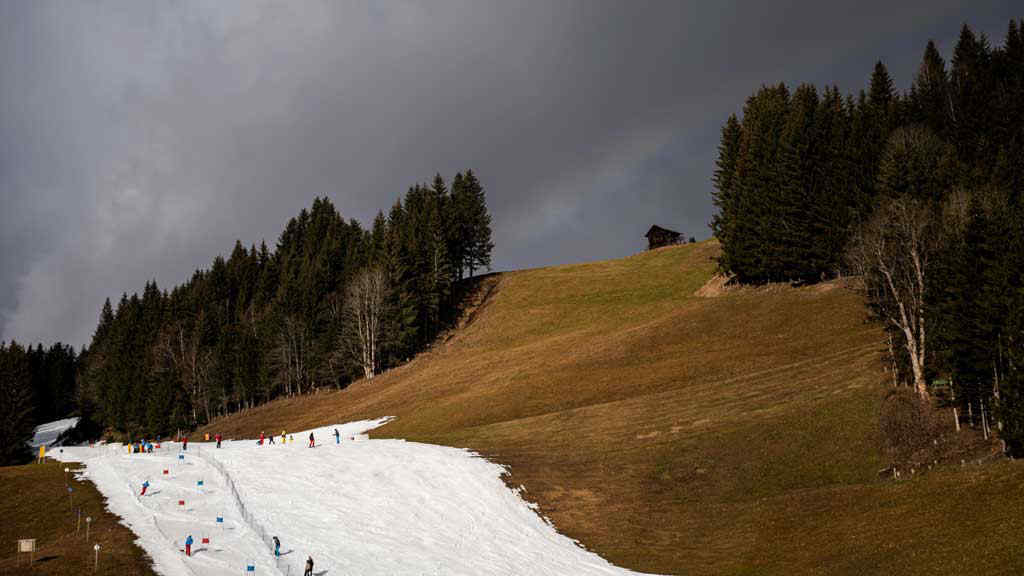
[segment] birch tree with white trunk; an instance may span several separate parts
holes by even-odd
[[[368,380],[373,378],[379,368],[379,355],[382,339],[383,319],[387,290],[387,277],[383,270],[378,267],[372,267],[361,271],[352,282],[347,291],[344,309],[346,329],[343,339],[343,346],[350,358],[362,369],[364,377]]]
[[[928,310],[925,296],[929,275],[928,266],[942,243],[940,216],[930,200],[903,196],[894,198],[883,199],[872,217],[855,233],[848,251],[848,260],[855,272],[862,276],[869,305],[887,326],[902,333],[912,375],[912,385],[921,396],[928,396],[925,374],[925,364],[928,345],[926,326]]]

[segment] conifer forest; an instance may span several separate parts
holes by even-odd
[[[987,415],[1014,453],[1024,449],[1024,50],[1024,21],[1010,21],[1004,38],[996,45],[964,24],[948,64],[931,41],[925,46],[918,72],[907,92],[898,92],[883,62],[876,64],[867,87],[856,94],[842,94],[837,87],[766,85],[748,98],[739,117],[731,115],[723,127],[713,182],[716,213],[710,226],[722,245],[720,268],[738,283],[757,284],[776,282],[807,284],[852,275],[863,289],[871,318],[886,326],[887,342],[883,344],[894,386],[911,388],[923,397],[937,395],[962,411]]]
[[[328,198],[319,198],[288,221],[274,247],[236,244],[227,257],[219,256],[181,285],[166,290],[149,281],[141,294],[124,294],[103,304],[92,340],[81,353],[59,343],[46,350],[12,342],[0,348],[1,382],[12,389],[2,445],[20,447],[32,436],[32,425],[76,412],[93,428],[128,437],[168,435],[206,423],[217,416],[250,408],[279,397],[308,394],[323,388],[340,388],[359,378],[368,378],[411,359],[451,324],[461,287],[491,265],[491,222],[482,185],[472,170],[456,174],[449,184],[438,174],[430,184],[415,184],[386,212],[379,212],[370,227],[345,219]],[[27,453],[21,448],[3,460],[16,461]]]

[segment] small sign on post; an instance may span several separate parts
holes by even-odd
[[[68,485],[67,488],[68,493],[69,497],[69,509],[73,510],[73,490],[72,486]]]
[[[64,469],[65,477],[65,484],[68,484],[68,475],[70,470],[69,467],[65,467]]]
[[[95,544],[93,548],[95,556],[94,557],[94,571],[95,573],[98,569],[98,553],[100,549],[101,548],[99,544]]]
[[[91,521],[92,521],[91,516],[87,516],[85,520],[86,520],[87,531],[86,534],[86,540],[88,541],[89,537]]]
[[[34,552],[36,548],[36,539],[18,539],[18,553],[28,553],[30,556],[30,566],[34,561]]]

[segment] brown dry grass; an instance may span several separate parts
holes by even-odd
[[[651,572],[699,574],[773,574],[955,573],[969,566],[1008,574],[1024,564],[1012,551],[1021,544],[1024,469],[1016,462],[937,472],[899,484],[877,480],[877,471],[885,466],[880,452],[879,417],[885,373],[878,357],[883,347],[880,329],[865,323],[863,307],[852,290],[814,287],[727,290],[710,299],[694,295],[713,276],[717,244],[711,241],[640,254],[626,259],[506,273],[488,279],[491,295],[482,309],[447,341],[403,367],[343,391],[281,401],[217,421],[203,431],[250,437],[262,430],[294,430],[354,419],[393,415],[399,418],[373,434],[471,448],[510,468],[509,484],[520,485],[558,529],[619,565]],[[981,528],[993,524],[1002,528],[994,534]]]
[[[25,574],[70,575],[93,574],[93,545],[97,543],[101,546],[97,575],[153,575],[150,559],[134,542],[135,537],[129,529],[119,523],[119,518],[106,510],[105,500],[91,482],[74,480],[69,474],[73,488],[73,506],[82,509],[81,533],[76,534],[77,515],[71,513],[64,478],[64,464],[52,461],[39,464],[0,468],[0,484],[3,488],[0,500],[0,574]],[[16,556],[16,541],[20,538],[34,538],[38,541],[34,565],[29,569],[27,555]],[[93,517],[89,542],[85,538],[85,516]],[[79,465],[69,464],[70,469],[78,469]]]

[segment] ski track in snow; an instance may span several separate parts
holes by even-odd
[[[255,565],[255,574],[301,575],[308,554],[315,560],[314,574],[323,576],[418,575],[542,575],[589,576],[638,574],[614,566],[557,531],[501,480],[505,469],[467,450],[396,440],[367,440],[364,433],[383,424],[388,418],[313,429],[317,447],[307,448],[309,430],[295,433],[293,443],[258,446],[255,440],[224,441],[220,450],[212,443],[191,442],[183,460],[179,460],[180,443],[165,443],[153,454],[129,454],[127,446],[66,447],[52,457],[85,463],[84,475],[107,497],[109,509],[134,531],[142,548],[153,558],[155,571],[168,576],[233,575],[244,573],[247,562]],[[259,530],[280,538],[282,555],[277,561]],[[194,536],[193,557],[186,557],[181,550],[187,534]],[[146,496],[138,496],[144,480],[151,482]],[[241,508],[232,495],[231,483],[239,493]],[[341,432],[342,444],[335,444],[334,428]]]

